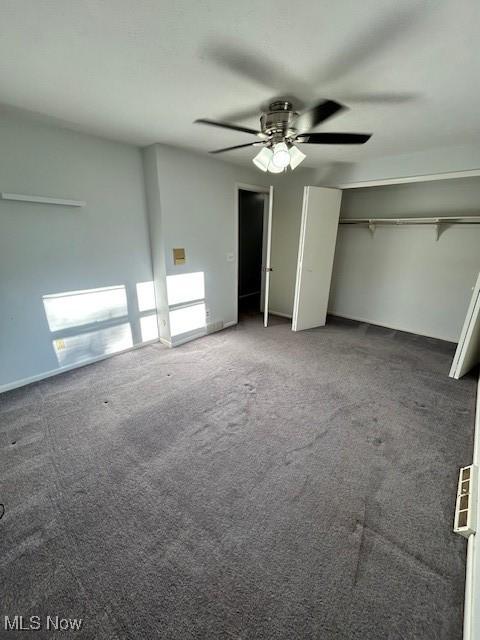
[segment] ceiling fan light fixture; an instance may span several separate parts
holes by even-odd
[[[286,168],[290,163],[290,153],[286,143],[285,142],[281,142],[274,145],[273,149],[273,153],[272,162],[276,167],[282,170]]]
[[[253,159],[252,161],[258,168],[264,172],[268,170],[273,157],[273,151],[268,147],[263,147],[259,152]]]
[[[274,164],[273,161],[269,163],[268,168],[268,172],[271,173],[275,174],[282,173],[285,169]]]
[[[293,170],[302,163],[306,156],[298,147],[292,144],[290,148],[290,166],[292,170]]]

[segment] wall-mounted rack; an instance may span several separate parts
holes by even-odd
[[[1,192],[0,195],[1,199],[5,200],[27,202],[45,204],[78,207],[83,207],[86,205],[86,201],[80,201],[68,199],[53,198],[49,197],[37,196],[24,195],[12,193]]]
[[[480,215],[476,216],[457,216],[435,217],[416,217],[394,218],[344,218],[339,220],[339,224],[358,225],[367,225],[372,235],[374,235],[377,225],[433,225],[435,229],[435,239],[438,240],[443,230],[447,227],[456,224],[480,224]]]

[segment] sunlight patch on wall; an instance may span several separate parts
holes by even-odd
[[[140,282],[136,284],[138,307],[139,311],[142,312],[148,311],[156,309],[156,302],[154,288],[154,284],[152,280],[147,282]]]
[[[145,342],[157,339],[159,335],[156,310],[156,301],[153,281],[141,282],[136,284],[137,300],[138,308],[140,315],[139,321],[140,323],[140,330],[142,342]]]
[[[124,285],[67,292],[43,296],[43,302],[49,327],[52,332],[74,327],[78,327],[96,322],[101,322],[122,317],[128,315],[126,290]]]
[[[206,327],[205,283],[204,272],[193,272],[167,276],[167,296],[169,308],[170,335],[173,337],[188,333]]]
[[[52,345],[60,366],[76,364],[127,349],[133,346],[132,329],[129,319],[126,289],[125,285],[120,285],[91,289],[66,292],[42,296],[47,320],[52,336]]]
[[[171,306],[205,299],[204,272],[195,272],[167,276],[167,291],[168,305]]]
[[[203,302],[194,305],[177,308],[170,311],[170,328],[172,337],[198,329],[206,326],[206,310],[205,303]]]
[[[78,363],[127,349],[133,346],[132,335],[130,324],[128,322],[97,330],[64,337],[53,340],[53,346],[60,366],[63,366]]]
[[[145,342],[157,339],[159,334],[158,331],[157,317],[156,313],[140,317],[140,325],[142,342]]]

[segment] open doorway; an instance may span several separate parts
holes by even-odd
[[[267,260],[267,250],[268,200],[269,196],[268,191],[252,190],[248,188],[238,188],[238,307],[239,321],[242,317],[260,314],[264,311],[265,299],[265,267]]]

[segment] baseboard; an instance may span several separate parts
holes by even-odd
[[[169,342],[162,338],[162,342],[168,346],[174,348],[181,345],[196,339],[219,332],[218,331],[214,331],[208,332],[206,328],[201,328],[203,329],[190,333],[183,337],[177,339],[173,339]],[[222,327],[219,331],[222,330],[237,324],[236,320],[224,323]]]
[[[68,365],[44,372],[0,386],[0,393],[6,392],[36,382],[79,368],[125,353],[147,346],[154,344],[160,341],[158,338],[137,344],[122,350],[100,356],[83,360],[74,364]]]
[[[238,299],[243,299],[254,296],[260,295],[261,293],[260,291],[256,291],[248,294],[240,295],[239,294]]]
[[[269,309],[268,313],[272,315],[273,315],[286,318],[288,319],[292,319],[292,315],[281,312],[275,310],[271,310]]]
[[[439,336],[432,333],[427,333],[411,329],[390,324],[381,323],[376,320],[363,317],[335,312],[329,310],[328,315],[334,316],[355,321],[379,326],[393,330],[422,336],[456,344],[459,339],[447,338],[443,336]]]
[[[192,332],[187,335],[181,336],[175,340],[175,338],[171,339],[171,347],[175,348],[176,347],[191,341],[207,335],[207,331],[205,327],[200,330]]]
[[[210,335],[206,329],[207,328],[202,328],[201,330],[194,332],[182,337],[175,339],[169,340],[165,338],[160,338],[160,342],[170,348],[174,348],[180,346],[189,342],[193,340]],[[223,324],[222,330],[235,325],[236,325],[238,321],[234,320]],[[210,332],[215,334],[216,332]]]

